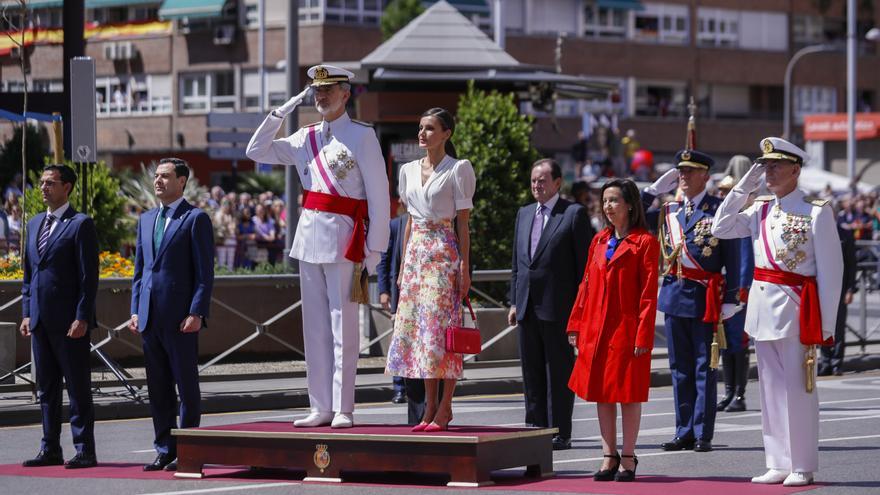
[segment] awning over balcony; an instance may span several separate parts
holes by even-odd
[[[37,9],[59,8],[63,7],[63,0],[32,0],[27,2],[26,7],[32,10]],[[0,6],[7,8],[14,9],[20,5],[19,1],[6,0],[1,2],[0,1]]]
[[[159,15],[161,19],[174,19],[185,18],[194,19],[203,18],[220,17],[227,0],[165,0],[162,5],[159,11]]]
[[[615,9],[634,10],[640,11],[645,9],[640,0],[596,0],[597,6],[602,7]]]

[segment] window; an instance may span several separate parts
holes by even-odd
[[[193,74],[181,74],[180,79],[181,96],[180,101],[180,110],[185,113],[198,113],[222,110],[234,111],[236,107],[235,77],[232,71]]]
[[[35,9],[32,15],[32,22],[35,28],[47,29],[60,28],[63,26],[62,17],[62,9]]]
[[[132,7],[130,13],[129,17],[131,21],[145,21],[156,20],[159,18],[158,13],[159,8],[156,6],[152,7]]]
[[[686,115],[687,84],[682,82],[636,81],[635,112],[636,116],[667,117],[680,117]]]
[[[384,8],[385,0],[300,0],[300,21],[311,22],[320,22],[321,8],[321,1],[326,6],[323,10],[324,21],[334,23],[378,25]]]
[[[28,91],[36,93],[56,92],[57,93],[63,92],[63,80],[33,79],[28,80]],[[16,93],[20,93],[24,92],[24,82],[20,80],[2,80],[0,83],[0,92]]]
[[[792,15],[792,40],[795,45],[803,45],[816,44],[841,40],[845,40],[846,34],[846,26],[845,19],[841,18],[824,17],[807,15]]]
[[[697,44],[703,46],[732,47],[738,46],[739,20],[739,12],[725,9],[698,8],[698,23]]]
[[[654,4],[648,3],[644,5],[644,10],[634,12],[634,39],[641,41],[675,44],[688,44],[689,17],[687,5]]]
[[[98,116],[103,117],[119,115],[158,115],[171,113],[171,90],[172,84],[170,75],[139,75],[96,78],[96,100]]]
[[[817,113],[836,113],[837,109],[837,91],[835,87],[813,86],[795,86],[793,91],[794,101],[793,105],[794,115],[794,122],[798,124],[802,124],[806,115]]]
[[[311,23],[318,23],[322,21],[322,17],[323,11],[321,1],[323,0],[299,0],[299,19],[300,23],[310,24]]]
[[[262,109],[259,105],[260,90],[259,75],[258,71],[248,71],[242,73],[242,105],[244,111],[255,112],[262,112],[267,109],[279,106],[286,101],[286,76],[284,71],[266,71],[265,75],[266,95],[267,101]]]
[[[599,7],[593,4],[587,4],[584,9],[584,34],[586,37],[599,38],[626,38],[626,20],[628,16],[628,10]]]

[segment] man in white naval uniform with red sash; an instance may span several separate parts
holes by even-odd
[[[299,427],[312,427],[330,424],[334,428],[352,427],[353,423],[354,393],[359,346],[358,321],[358,303],[353,301],[354,278],[360,280],[362,266],[372,273],[388,243],[390,216],[389,184],[379,143],[371,126],[350,119],[344,107],[350,95],[351,72],[329,65],[318,65],[307,70],[312,83],[307,89],[270,113],[252,137],[247,148],[247,156],[255,162],[296,166],[303,188],[303,206],[290,252],[291,257],[299,260],[303,316],[304,342],[311,413],[293,424]],[[310,92],[314,91],[316,107],[323,117],[323,121],[301,128],[287,138],[275,139],[284,119]]]
[[[818,470],[818,438],[819,416],[818,397],[815,388],[815,346],[829,343],[834,333],[837,309],[841,293],[843,260],[832,209],[826,200],[810,198],[797,188],[798,178],[807,153],[785,140],[771,137],[761,141],[762,155],[725,199],[717,211],[711,234],[722,239],[751,235],[753,241],[755,271],[747,308],[745,329],[755,340],[759,377],[763,434],[767,472],[752,479],[754,483],[782,483],[788,487],[813,484],[813,473]],[[758,188],[765,173],[768,188],[773,195],[758,197],[753,205],[743,211],[749,194]]]

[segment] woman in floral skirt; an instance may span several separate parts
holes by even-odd
[[[469,263],[469,217],[476,180],[470,161],[457,159],[454,147],[450,141],[455,125],[452,115],[444,109],[432,108],[424,113],[420,121],[418,136],[419,146],[427,152],[425,157],[401,166],[399,177],[399,194],[410,215],[404,234],[404,257],[399,281],[400,295],[394,322],[394,332],[388,354],[386,373],[393,376],[424,379],[426,404],[422,420],[412,431],[443,431],[452,419],[452,398],[456,382],[462,375],[462,355],[445,351],[445,329],[461,324],[461,301],[467,294],[470,286]],[[444,379],[442,398],[438,401],[439,382]]]

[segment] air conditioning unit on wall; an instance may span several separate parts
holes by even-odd
[[[229,45],[233,43],[236,33],[236,26],[233,24],[224,24],[215,27],[213,41],[215,45]]]

